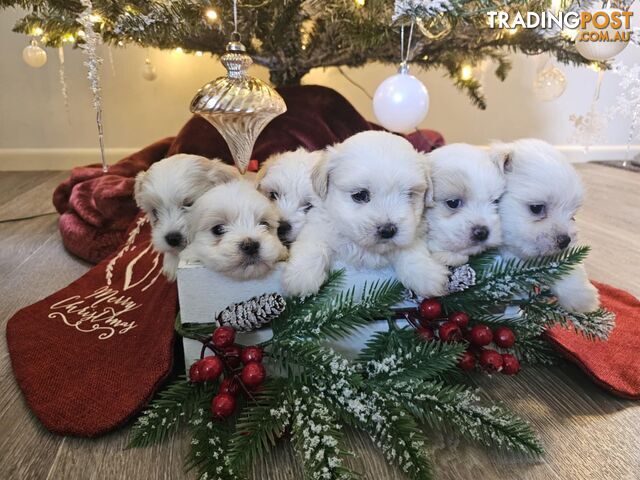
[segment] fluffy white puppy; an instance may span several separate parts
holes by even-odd
[[[264,162],[257,174],[256,180],[258,189],[278,207],[281,217],[278,229],[278,234],[281,240],[285,245],[289,245],[295,241],[302,227],[306,221],[308,212],[319,203],[319,198],[312,187],[311,176],[312,170],[315,165],[322,157],[322,151],[309,152],[302,147],[296,150],[273,155]]]
[[[523,259],[543,255],[556,254],[574,243],[578,234],[574,218],[583,201],[583,189],[579,176],[563,155],[546,142],[532,139],[524,139],[508,144],[492,145],[494,155],[506,157],[506,190],[500,202],[500,212],[502,228],[504,253]],[[584,266],[580,265],[550,288],[562,307],[570,311],[589,312],[598,308],[599,300],[596,288],[589,282]]]
[[[208,268],[233,278],[243,280],[263,277],[270,272],[278,261],[286,259],[287,251],[277,237],[277,231],[279,216],[276,208],[270,201],[257,191],[252,183],[245,180],[237,180],[211,189],[197,200],[189,216],[196,227],[192,242],[182,255],[185,259],[201,261]]]
[[[434,257],[446,265],[455,266],[465,264],[470,256],[499,245],[501,238],[500,218],[498,211],[498,202],[505,189],[504,168],[504,156],[491,157],[487,151],[467,144],[452,144],[437,149],[427,155],[431,168],[431,176],[433,184],[433,199],[427,199],[426,217],[428,226],[427,240],[429,249]]]
[[[176,154],[152,165],[147,171],[141,172],[136,176],[134,191],[136,203],[146,214],[152,224],[152,245],[156,251],[163,253],[163,271],[166,277],[173,281],[178,266],[179,252],[183,250],[189,242],[191,234],[186,215],[198,197],[214,186],[233,180],[239,175],[236,169],[216,159],[211,160],[201,156],[185,154]]]
[[[426,159],[404,138],[387,132],[369,131],[354,135],[342,143],[328,149],[313,169],[312,184],[322,203],[308,213],[308,218],[291,250],[290,260],[283,271],[283,286],[288,293],[302,295],[316,292],[324,281],[333,262],[340,261],[358,268],[378,268],[392,265],[398,278],[407,287],[424,296],[435,296],[445,293],[448,274],[446,267],[432,259],[422,235],[425,194],[431,187]]]

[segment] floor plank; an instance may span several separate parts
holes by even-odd
[[[640,405],[616,398],[597,387],[577,368],[567,365],[557,369],[528,367],[517,377],[478,375],[476,381],[482,397],[503,403],[531,422],[541,434],[548,453],[543,459],[534,460],[489,452],[437,432],[431,435],[437,479],[523,479],[527,480],[560,479],[636,480],[640,466]],[[182,459],[188,448],[188,439],[180,437],[154,448],[126,450],[127,428],[98,439],[62,438],[46,432],[28,410],[13,378],[3,334],[0,344],[0,479],[173,479],[182,478]],[[640,255],[639,175],[599,165],[578,165],[589,195],[578,219],[582,242],[594,248],[586,264],[592,278],[611,283],[640,296],[640,279],[637,274],[637,260]],[[56,216],[0,225],[0,272],[4,281],[0,285],[0,325],[4,326],[13,312],[63,287],[86,271],[89,266],[65,252],[57,229]],[[0,176],[0,219],[50,210],[52,189],[67,174],[46,172],[13,172]],[[350,431],[347,438],[356,455],[348,460],[349,465],[362,472],[365,479],[388,480],[402,477],[394,468],[389,467],[366,437]],[[253,479],[290,480],[302,478],[302,473],[289,446],[283,443],[254,466]]]

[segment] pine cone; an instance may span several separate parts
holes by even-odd
[[[252,298],[244,302],[236,303],[229,306],[220,312],[215,321],[216,326],[231,326],[236,330],[242,332],[247,332],[255,330],[267,324],[277,317],[285,310],[286,304],[285,299],[280,295],[276,293],[271,293]]]
[[[466,264],[452,269],[449,279],[448,289],[449,293],[461,292],[472,286],[474,286],[476,282],[476,273],[470,265]]]

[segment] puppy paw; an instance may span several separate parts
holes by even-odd
[[[586,313],[594,311],[598,309],[600,305],[598,290],[590,283],[586,283],[579,289],[574,289],[570,292],[557,291],[556,294],[559,304],[566,310],[570,312],[582,313]]]
[[[436,251],[431,253],[432,258],[433,258],[439,263],[445,265],[454,267],[462,265],[468,263],[469,257],[465,255],[453,252],[441,251]]]
[[[399,279],[405,287],[414,291],[417,295],[427,297],[436,297],[444,295],[448,292],[447,285],[448,287],[449,271],[444,265],[432,260],[428,262],[417,262],[409,268],[404,268],[399,272],[396,268],[396,273]]]
[[[317,293],[320,288],[327,278],[327,272],[322,269],[314,268],[301,268],[301,265],[293,263],[288,263],[284,269],[282,277],[282,284],[285,291],[288,295],[297,296],[303,296]]]

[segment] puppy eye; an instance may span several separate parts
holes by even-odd
[[[271,226],[268,221],[263,221],[258,224],[261,226],[263,226],[267,228],[268,230]]]
[[[271,191],[270,193],[269,191],[269,198],[272,200],[277,200],[279,197],[279,193],[275,191]]]
[[[492,201],[492,202],[494,205],[498,205],[500,202],[500,198],[497,198]]]
[[[368,203],[370,200],[370,194],[368,190],[364,189],[362,190],[356,191],[358,192],[352,194],[351,197],[355,203]]]
[[[460,207],[462,204],[462,200],[460,199],[451,199],[446,201],[446,205],[450,208],[452,209],[456,209]]]
[[[185,199],[182,204],[182,206],[188,208],[192,206],[194,202],[192,199]]]
[[[546,210],[546,206],[543,204],[533,204],[529,205],[530,212],[534,214],[535,215],[540,215],[544,214]]]
[[[216,236],[220,236],[224,234],[225,232],[225,230],[224,225],[220,224],[215,226],[211,229],[212,234]]]
[[[303,210],[305,214],[313,208],[313,206],[310,202],[306,202],[303,206]]]
[[[572,216],[571,219],[571,221],[575,221],[576,220],[575,216]]]

